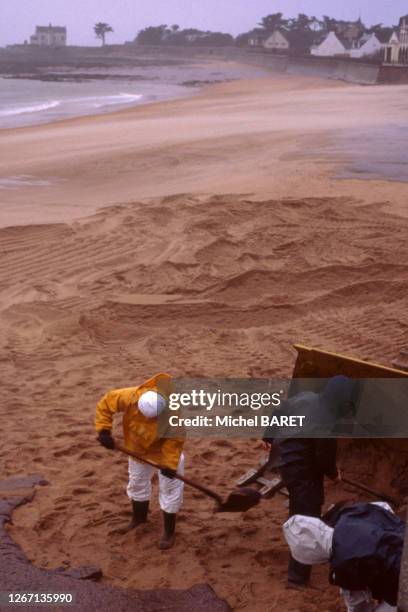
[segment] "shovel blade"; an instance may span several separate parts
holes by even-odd
[[[224,502],[216,506],[216,512],[245,512],[258,504],[261,498],[259,491],[251,488],[241,488],[232,491]]]

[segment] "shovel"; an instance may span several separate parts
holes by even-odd
[[[185,477],[180,475],[174,471],[173,477],[183,482],[187,485],[199,491],[205,495],[214,499],[216,503],[215,512],[245,512],[259,503],[261,496],[258,491],[250,488],[242,488],[231,492],[224,502],[222,497],[212,490]],[[154,463],[146,459],[140,457],[132,451],[116,443],[115,444],[115,449],[141,462],[160,470],[168,471],[168,468]]]

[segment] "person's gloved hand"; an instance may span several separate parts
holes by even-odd
[[[160,470],[160,473],[164,476],[170,479],[173,479],[177,471],[169,468],[164,468]]]
[[[115,447],[115,443],[110,430],[106,429],[102,429],[98,434],[97,439],[101,445],[108,449],[113,450]]]

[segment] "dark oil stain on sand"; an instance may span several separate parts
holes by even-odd
[[[209,585],[201,584],[185,590],[160,589],[152,590],[144,590],[124,589],[103,584],[95,584],[94,580],[101,578],[101,571],[96,567],[88,567],[71,569],[63,568],[52,570],[38,568],[31,564],[21,549],[10,536],[5,526],[10,521],[13,510],[19,506],[32,501],[34,495],[33,486],[44,486],[49,484],[39,473],[30,476],[12,477],[0,482],[0,593],[2,597],[0,603],[0,610],[11,609],[5,602],[9,593],[68,593],[73,595],[74,601],[67,609],[82,612],[97,612],[114,610],[118,612],[158,612],[166,609],[170,612],[189,612],[194,609],[198,612],[227,612],[231,609],[226,602],[218,598]],[[38,611],[51,610],[53,606],[39,604],[31,607]]]

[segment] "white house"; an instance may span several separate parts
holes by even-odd
[[[384,54],[384,59],[385,63],[401,64],[404,65],[408,64],[408,15],[407,15],[400,18],[398,31],[393,33],[388,43],[385,47]]]
[[[313,46],[311,50],[311,54],[315,56],[325,57],[334,56],[344,56],[349,54],[349,49],[347,43],[343,43],[338,37],[334,31],[330,31],[327,35],[320,43]]]
[[[398,63],[399,55],[400,43],[398,34],[395,30],[392,35],[388,44],[385,48],[384,53],[384,59],[385,63]]]
[[[288,51],[290,47],[289,39],[285,33],[280,30],[275,30],[272,34],[267,37],[263,42],[263,46],[265,49],[279,51]]]
[[[313,21],[309,23],[309,29],[316,33],[320,31],[322,28],[322,24],[318,19],[314,19]]]
[[[359,58],[373,56],[379,53],[381,53],[385,45],[381,42],[378,36],[374,33],[367,36],[363,35],[357,43],[357,47],[350,50],[350,57],[355,58]]]
[[[209,34],[206,32],[198,32],[196,33],[188,34],[184,37],[188,42],[193,43],[199,40],[207,38]],[[171,34],[167,36],[170,38]]]
[[[264,42],[267,37],[267,33],[262,29],[260,28],[256,28],[250,32],[247,43],[249,47],[262,47]]]
[[[67,42],[67,31],[66,27],[54,26],[50,23],[49,26],[37,26],[36,29],[35,34],[30,37],[30,44],[38,46],[51,47],[66,46]]]
[[[309,30],[287,30],[283,28],[275,30],[271,35],[270,33],[263,42],[263,47],[267,50],[279,53],[303,56],[310,54],[310,50],[316,39],[316,33]]]

